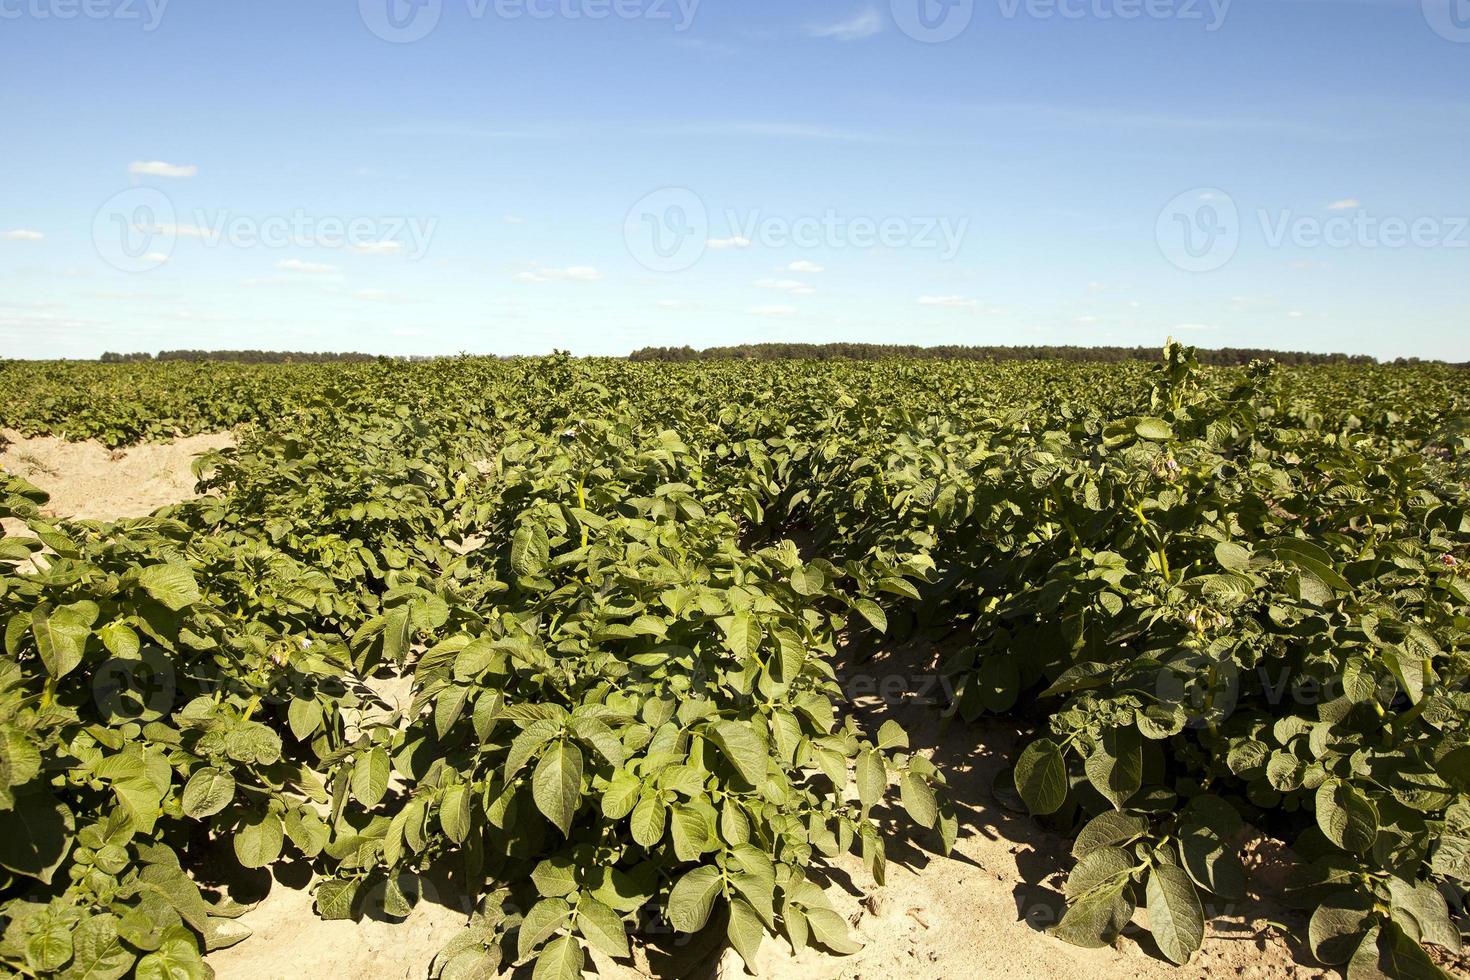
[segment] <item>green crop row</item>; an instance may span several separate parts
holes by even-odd
[[[1288,894],[1309,912],[1312,955],[1357,977],[1440,975],[1426,944],[1458,951],[1470,868],[1470,578],[1465,373],[1442,367],[1205,368],[1174,345],[1160,364],[805,363],[656,365],[565,358],[314,365],[0,365],[0,427],[125,443],[240,425],[240,444],[197,460],[202,498],[117,525],[44,519],[39,489],[0,473],[0,513],[28,530],[0,538],[0,965],[23,976],[208,977],[204,953],[244,939],[239,906],[205,899],[191,874],[210,840],[229,840],[242,867],[309,862],[322,917],[404,916],[429,887],[463,897],[467,926],[425,970],[456,979],[532,962],[537,979],[580,977],[587,948],[619,958],[650,911],[681,933],[719,928],[748,964],[765,937],[847,953],[853,944],[819,884],[825,859],[858,850],[881,882],[885,835],[873,812],[889,796],[945,850],[959,830],[939,772],[895,724],[863,732],[846,709],[835,668],[842,657],[917,633],[940,640],[960,717],[1015,713],[1043,728],[1004,777],[1037,816],[1077,841],[1059,938],[1084,945],[1110,944],[1142,905],[1161,952],[1183,964],[1201,944],[1207,904],[1243,897],[1236,843],[1245,822],[1292,845],[1304,869]],[[412,692],[398,709],[375,693],[397,681]]]

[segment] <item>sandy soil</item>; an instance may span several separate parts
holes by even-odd
[[[1177,970],[1160,957],[1145,932],[1136,929],[1113,949],[1085,950],[1066,945],[1044,933],[1061,909],[1060,883],[1068,865],[1068,843],[1006,807],[990,790],[994,777],[1011,759],[1021,740],[1014,728],[999,724],[941,728],[936,707],[921,702],[932,693],[932,649],[911,645],[844,673],[857,718],[872,732],[888,717],[896,718],[948,774],[951,798],[961,815],[960,841],[949,858],[931,853],[932,841],[905,834],[906,819],[892,809],[879,814],[890,829],[888,881],[878,888],[854,855],[833,862],[828,891],[865,949],[842,959],[809,951],[794,956],[785,943],[767,939],[760,952],[760,976],[779,980],[1005,980],[1009,978],[1097,978],[1101,980],[1182,980],[1193,977],[1308,978],[1336,976],[1312,965],[1304,949],[1290,947],[1266,921],[1287,922],[1300,935],[1305,927],[1264,897],[1279,859],[1253,861],[1254,898],[1212,920],[1204,948],[1189,966]],[[312,910],[307,868],[292,864],[241,878],[227,849],[210,865],[229,881],[202,883],[255,907],[238,921],[254,933],[240,944],[208,956],[220,980],[251,980],[323,976],[346,979],[424,977],[430,959],[464,922],[464,911],[448,896],[428,893],[408,921],[319,922]],[[191,495],[190,460],[200,450],[229,444],[229,436],[204,436],[114,454],[99,446],[46,439],[18,440],[0,455],[0,464],[52,493],[51,512],[94,519],[140,516]],[[596,960],[598,977],[622,980],[652,975],[672,980],[734,980],[747,975],[735,954],[721,948],[718,935],[706,935],[669,948],[640,946],[632,965]],[[392,701],[403,695],[397,689],[380,692]]]
[[[166,444],[146,444],[124,450],[112,451],[95,442],[70,443],[56,438],[18,438],[14,432],[0,433],[0,468],[16,474],[51,494],[51,500],[43,511],[49,515],[91,520],[111,520],[146,516],[161,507],[192,498],[195,481],[191,471],[192,458],[205,451],[234,444],[229,434],[211,434],[182,438]]]

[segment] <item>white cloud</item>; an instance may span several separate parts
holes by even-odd
[[[45,235],[40,232],[28,229],[17,229],[0,233],[0,240],[13,241],[39,241],[44,239]]]
[[[523,225],[527,223],[525,218],[517,215],[505,215],[503,218],[504,223],[512,225]]]
[[[352,246],[352,251],[361,254],[368,255],[385,256],[402,254],[404,250],[404,244],[398,241],[386,240],[384,241],[359,243]]]
[[[751,247],[752,243],[750,240],[743,237],[736,236],[724,239],[711,239],[707,240],[706,245],[709,249],[720,250],[735,248],[742,249]]]
[[[333,274],[339,272],[339,268],[332,265],[305,261],[295,258],[278,261],[276,267],[280,269],[311,274]]]
[[[534,270],[520,273],[513,277],[515,281],[525,283],[544,283],[558,281],[591,282],[602,280],[603,276],[600,271],[594,267],[586,266],[572,266],[564,268],[538,268]]]
[[[191,225],[163,224],[161,225],[133,225],[134,229],[155,235],[197,239],[204,239],[210,236],[210,231]]]
[[[145,254],[142,261],[149,264],[160,265],[169,262],[171,258],[168,254],[155,252]]]
[[[784,318],[792,316],[798,312],[796,308],[788,305],[764,305],[754,307],[748,310],[748,314],[770,318]]]
[[[806,260],[798,260],[791,263],[786,269],[792,273],[817,274],[824,272],[825,268],[820,264]]]
[[[801,282],[793,280],[761,279],[754,283],[755,287],[789,292],[795,295],[810,295],[816,291],[813,287]]]
[[[1198,323],[1183,323],[1174,325],[1173,330],[1184,332],[1194,332],[1209,331],[1214,328],[1209,325]]]
[[[1093,315],[1082,315],[1074,318],[1072,322],[1079,325],[1089,325],[1098,322],[1098,317]]]
[[[129,173],[135,176],[152,176],[170,178],[191,178],[197,175],[199,167],[192,165],[175,165],[160,161],[154,161],[144,162],[140,161],[130,164]]]
[[[1297,311],[1293,310],[1293,311],[1288,312],[1287,317],[1294,319],[1301,319],[1304,315],[1301,311]]]
[[[675,300],[661,300],[656,304],[659,309],[666,310],[674,310],[682,308],[683,304],[679,301]]]
[[[850,42],[864,40],[875,36],[884,30],[884,20],[877,7],[871,7],[845,20],[830,24],[811,27],[808,32],[812,37],[833,39],[842,42]]]
[[[919,305],[924,306],[963,309],[974,309],[979,307],[979,300],[954,295],[945,296],[921,296],[918,300]]]
[[[1359,201],[1355,198],[1347,198],[1332,202],[1327,206],[1327,210],[1337,211],[1358,209],[1361,206]]]

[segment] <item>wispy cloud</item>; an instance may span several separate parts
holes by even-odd
[[[940,296],[920,296],[917,303],[922,306],[958,309],[978,309],[980,304],[978,300],[955,295],[944,295]]]
[[[359,254],[378,256],[387,256],[403,254],[405,247],[403,243],[391,240],[385,240],[376,242],[364,242],[351,246],[351,250]]]
[[[1359,200],[1355,198],[1346,198],[1334,201],[1327,205],[1327,210],[1335,211],[1352,210],[1358,209],[1361,206]]]
[[[534,270],[520,273],[513,277],[515,281],[525,283],[545,283],[562,281],[581,282],[600,281],[603,277],[600,271],[594,267],[586,266],[572,266],[564,268],[538,268]]]
[[[817,38],[830,39],[845,43],[864,40],[875,36],[883,31],[885,27],[884,18],[876,7],[871,7],[843,20],[833,23],[813,26],[807,30],[810,35]]]
[[[28,229],[16,229],[11,231],[0,232],[0,240],[11,241],[39,241],[44,239],[45,235],[41,232]]]
[[[758,120],[754,121],[694,122],[647,127],[640,130],[644,135],[659,136],[690,136],[793,139],[815,141],[875,143],[892,141],[892,137],[822,124]]]
[[[805,283],[794,280],[768,279],[757,280],[755,287],[788,292],[794,295],[809,295],[815,293],[816,289]]]
[[[743,249],[751,247],[752,243],[749,239],[738,236],[720,239],[707,239],[706,246],[710,249],[716,250],[737,249]]]
[[[129,173],[134,176],[151,176],[178,179],[191,178],[197,175],[199,171],[198,167],[194,165],[176,165],[160,161],[138,161],[132,163],[129,168]]]
[[[336,274],[340,271],[338,267],[329,264],[310,262],[295,258],[282,260],[276,263],[276,267],[283,270],[318,275]]]
[[[809,274],[820,274],[826,270],[821,264],[806,260],[797,260],[787,266],[787,270],[794,273]]]

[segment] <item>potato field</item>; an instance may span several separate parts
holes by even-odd
[[[0,363],[0,428],[115,447],[233,429],[238,441],[195,460],[200,497],[114,524],[47,516],[45,493],[15,473],[0,472],[0,974],[37,978],[194,980],[215,975],[205,956],[243,939],[242,907],[199,883],[224,854],[245,870],[306,865],[320,918],[405,918],[418,901],[459,903],[464,927],[420,966],[425,977],[576,980],[596,954],[624,962],[648,935],[716,934],[750,964],[762,942],[850,955],[857,944],[824,890],[830,861],[854,852],[881,883],[896,834],[943,854],[963,831],[955,809],[1007,800],[1074,844],[1053,943],[1107,947],[1145,923],[1154,950],[1188,977],[1212,914],[1245,897],[1244,827],[1278,841],[1295,856],[1284,926],[1303,961],[1357,978],[1441,977],[1458,969],[1470,867],[1470,375],[1442,365],[1203,368],[1191,349],[1171,344],[1156,363],[878,361],[660,364],[567,357],[284,365]],[[894,723],[862,725],[837,680],[885,648],[931,643],[947,726],[963,730],[1000,717],[1021,737],[987,800],[956,800],[924,745]],[[382,690],[405,689],[404,707],[386,711]]]

